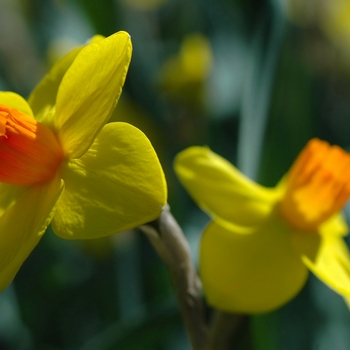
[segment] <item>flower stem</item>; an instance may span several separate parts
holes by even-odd
[[[236,335],[244,322],[248,318],[245,315],[231,314],[219,311],[215,311],[211,322],[210,329],[208,336],[208,342],[206,350],[228,350],[232,349],[233,340]]]
[[[179,303],[182,316],[193,350],[205,350],[207,342],[207,331],[205,321],[205,315],[202,294],[202,285],[195,268],[191,259],[189,245],[180,227],[172,215],[168,206],[163,211],[158,219],[148,224],[139,227],[146,235],[156,251],[166,266],[168,270],[173,283],[176,295]]]

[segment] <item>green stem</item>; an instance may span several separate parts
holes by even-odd
[[[286,23],[283,11],[283,5],[278,1],[271,1],[272,19],[271,24],[272,28],[268,40],[267,48],[264,47],[264,34],[267,30],[267,19],[262,21],[255,34],[251,49],[247,59],[247,71],[246,82],[243,91],[240,126],[238,144],[238,168],[242,170],[244,174],[253,179],[257,178],[258,169],[268,117],[269,110],[275,75],[278,64],[280,49],[283,41]]]

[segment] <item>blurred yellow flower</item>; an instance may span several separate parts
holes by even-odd
[[[331,42],[337,47],[347,51],[350,47],[350,4],[348,0],[312,0],[308,1],[298,0],[287,0],[288,10],[288,15],[292,22],[304,26],[316,25]]]
[[[340,148],[314,138],[308,143],[287,174],[276,187],[271,189],[260,186],[247,178],[230,163],[205,147],[192,147],[181,152],[177,157],[175,163],[175,170],[182,183],[199,205],[210,214],[213,220],[206,229],[202,237],[200,249],[200,272],[208,302],[213,306],[226,312],[253,313],[267,312],[279,307],[294,297],[304,285],[310,270],[327,285],[343,296],[347,304],[350,296],[350,262],[348,249],[342,237],[347,233],[348,228],[339,212],[345,203],[350,193],[350,155]]]
[[[320,16],[320,27],[329,38],[337,45],[349,49],[350,45],[350,4],[348,0],[334,0],[330,1],[324,2],[322,9],[323,10]]]
[[[53,230],[58,236],[69,239],[98,238],[129,229],[157,218],[166,202],[166,186],[163,172],[152,145],[142,132],[129,124],[117,122],[105,125],[118,101],[131,59],[132,47],[130,37],[126,32],[119,32],[107,38],[96,36],[88,45],[75,49],[57,63],[33,91],[28,101],[13,92],[0,92],[0,243],[0,290],[4,289],[12,280],[23,262],[37,244],[51,221]]]
[[[156,9],[163,5],[168,0],[122,0],[123,3],[128,6],[137,10],[145,11],[152,10]]]
[[[211,70],[213,58],[211,46],[207,38],[201,34],[196,33],[186,36],[181,45],[180,52],[167,60],[160,71],[160,81],[161,85],[165,90],[178,97],[186,98],[186,96],[190,96],[189,100],[194,98],[198,99],[198,95],[201,95],[202,91],[202,86],[205,80],[208,76]]]

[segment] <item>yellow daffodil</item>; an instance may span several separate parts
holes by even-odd
[[[325,2],[321,8],[323,11],[320,17],[320,27],[326,35],[335,44],[342,48],[346,48],[349,49],[350,27],[350,3],[346,0],[334,0]]]
[[[183,40],[179,54],[171,57],[164,65],[162,72],[164,79],[166,85],[181,86],[187,83],[198,82],[202,82],[209,74],[212,64],[212,52],[210,44],[207,38],[200,34],[196,33],[188,36]]]
[[[160,85],[172,98],[188,101],[189,103],[193,103],[200,99],[203,93],[203,88],[205,80],[208,78],[212,67],[213,56],[210,43],[206,37],[198,33],[194,33],[185,37],[181,45],[180,52],[175,55],[170,57],[164,64],[160,71]]]
[[[55,233],[62,238],[73,239],[96,238],[132,228],[157,218],[166,202],[166,186],[163,172],[153,148],[144,134],[136,128],[126,123],[114,123],[106,124],[120,96],[131,58],[132,47],[129,35],[123,31],[106,38],[96,36],[88,45],[75,49],[57,63],[33,91],[28,101],[13,92],[0,92],[0,290],[4,289],[12,280],[23,262],[39,241],[50,222]]]
[[[350,155],[340,148],[314,138],[308,143],[287,174],[276,187],[271,189],[260,186],[244,176],[230,163],[205,147],[192,147],[181,152],[176,158],[175,169],[182,183],[199,205],[210,214],[213,220],[206,228],[201,240],[200,251],[200,272],[208,302],[213,306],[223,311],[242,313],[258,313],[270,311],[279,307],[294,297],[304,285],[310,270],[328,286],[343,296],[347,303],[350,296],[350,262],[348,250],[342,236],[347,233],[348,228],[339,212],[344,205],[350,193]]]
[[[317,26],[321,35],[322,32],[324,39],[315,35],[315,30],[311,30],[311,40],[313,44],[307,49],[311,49],[310,56],[320,56],[313,58],[319,61],[318,65],[323,64],[319,67],[325,67],[332,62],[332,67],[336,67],[342,69],[349,69],[350,41],[350,2],[347,0],[323,0],[325,1],[313,0],[306,1],[300,0],[287,0],[287,14],[290,20],[295,24],[305,27],[313,27]],[[317,50],[317,55],[313,50]]]

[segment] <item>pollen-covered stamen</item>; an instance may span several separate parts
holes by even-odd
[[[50,129],[24,113],[4,105],[0,105],[0,182],[25,186],[38,184],[47,181],[53,177],[63,157],[63,151],[55,135]]]
[[[280,210],[285,219],[298,229],[313,231],[321,224],[335,213],[342,209],[350,195],[350,155],[338,146],[331,146],[326,142],[317,139],[313,139],[308,143],[295,162],[287,175],[287,186],[286,193],[280,204]]]

